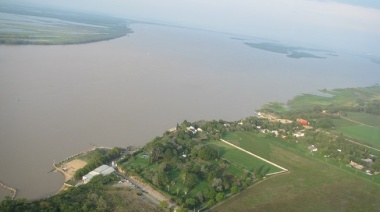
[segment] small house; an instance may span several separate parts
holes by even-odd
[[[309,146],[308,148],[310,151],[314,152],[318,151],[317,147],[316,147],[313,145]]]
[[[301,118],[298,118],[295,120],[303,126],[307,126],[308,125],[308,121]]]

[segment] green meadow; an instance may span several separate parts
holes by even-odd
[[[213,141],[208,144],[209,145],[218,150],[220,152],[220,156],[226,159],[234,166],[230,166],[228,170],[233,174],[238,174],[238,175],[246,170],[252,172],[261,168],[262,169],[268,170],[267,174],[277,172],[282,170],[261,160],[240,150],[233,147],[220,141]],[[253,152],[251,152],[255,154],[257,153]],[[250,150],[245,149],[248,151]]]
[[[380,148],[380,117],[378,116],[365,113],[358,113],[349,112],[346,117],[339,119],[334,120],[335,129],[340,132],[347,136],[360,141],[371,146],[375,147]]]

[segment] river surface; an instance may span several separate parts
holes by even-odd
[[[255,109],[270,101],[280,101],[285,102],[297,94],[314,92],[318,89],[329,89],[341,87],[369,86],[380,82],[380,66],[363,59],[339,53],[339,57],[329,57],[325,59],[292,59],[283,55],[252,48],[227,34],[162,26],[137,24],[131,26],[135,32],[125,37],[109,41],[87,44],[63,46],[0,46],[0,181],[9,186],[18,189],[18,196],[35,199],[55,194],[63,182],[63,177],[58,173],[48,173],[52,168],[53,163],[96,145],[125,147],[131,145],[143,145],[156,136],[186,119],[190,121],[216,119],[237,120],[254,114]],[[9,195],[4,189],[0,189],[0,198]]]

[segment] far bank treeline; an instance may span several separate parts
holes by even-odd
[[[91,13],[64,10],[55,8],[40,7],[28,5],[4,4],[0,9],[0,13],[17,15],[17,19],[13,16],[0,18],[0,22],[5,30],[0,33],[0,44],[15,45],[57,45],[78,44],[95,42],[114,39],[125,36],[133,31],[126,26],[134,21],[127,21],[124,19]]]

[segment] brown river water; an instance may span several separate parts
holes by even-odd
[[[125,147],[131,145],[143,145],[173,126],[186,119],[190,121],[216,119],[237,120],[254,114],[255,109],[270,101],[280,101],[285,102],[297,94],[314,92],[318,89],[361,86],[369,86],[380,82],[380,66],[363,59],[347,55],[341,55],[324,59],[290,59],[283,55],[251,48],[227,34],[171,27],[137,24],[132,26],[134,33],[122,38],[97,43],[62,46],[0,46],[0,181],[5,184],[18,190],[18,196],[34,199],[48,196],[56,193],[63,183],[63,177],[58,173],[48,173],[52,168],[53,163],[96,145]],[[4,189],[0,189],[0,198],[11,194]]]

